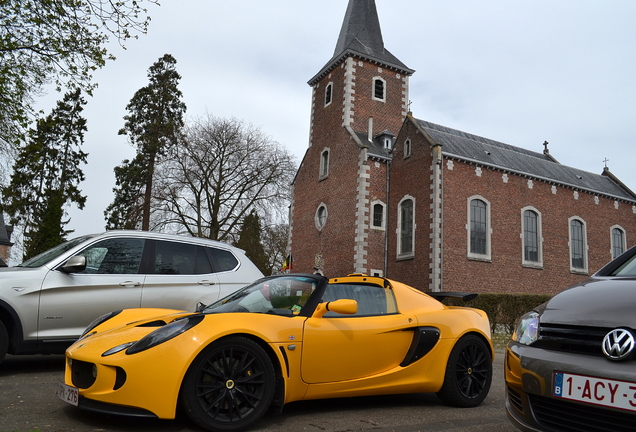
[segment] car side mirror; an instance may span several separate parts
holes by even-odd
[[[86,257],[81,255],[77,255],[72,257],[61,267],[61,271],[68,274],[72,273],[83,272],[86,268]]]
[[[358,308],[357,301],[350,299],[341,299],[335,301],[320,303],[316,309],[313,315],[314,318],[320,318],[324,316],[327,312],[334,312],[339,314],[350,315],[357,313]]]

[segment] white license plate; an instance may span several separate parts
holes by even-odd
[[[65,384],[60,381],[59,380],[58,385],[57,394],[60,399],[69,404],[76,406],[78,406],[78,389],[74,387]]]
[[[555,372],[554,377],[553,396],[598,405],[617,408],[632,411],[636,411],[636,383],[595,377],[571,374],[562,372]]]

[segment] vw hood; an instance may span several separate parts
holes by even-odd
[[[556,295],[539,309],[542,314],[540,320],[543,323],[570,325],[580,325],[602,327],[629,327],[636,330],[636,314],[634,310],[636,306],[636,278],[591,278]]]

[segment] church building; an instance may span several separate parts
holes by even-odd
[[[636,234],[636,195],[606,168],[598,175],[561,164],[550,154],[547,142],[540,153],[418,119],[409,110],[409,78],[414,72],[385,48],[374,0],[350,0],[333,56],[308,83],[312,87],[310,137],[309,145],[294,180],[290,222],[289,250],[293,258],[293,272],[318,272],[330,278],[355,273],[383,276],[406,283],[424,291],[456,291],[553,294],[588,276],[626,249]]]

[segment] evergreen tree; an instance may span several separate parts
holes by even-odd
[[[264,249],[261,238],[262,232],[260,218],[254,209],[243,219],[242,227],[239,233],[239,238],[235,246],[245,250],[246,255],[259,269],[265,275],[271,275],[272,271],[269,261]]]
[[[104,213],[106,220],[106,230],[121,229],[139,229],[141,226],[144,192],[144,188],[146,176],[146,166],[144,165],[142,155],[139,155],[132,160],[124,160],[120,166],[114,168],[116,182],[116,186],[113,190],[115,197],[113,202],[107,208]]]
[[[70,231],[63,230],[68,221],[63,220],[65,214],[64,207],[69,204],[74,203],[82,210],[86,200],[78,186],[85,177],[80,165],[86,163],[87,154],[81,150],[87,128],[86,121],[81,115],[85,101],[78,89],[66,94],[63,100],[58,102],[51,114],[37,121],[36,128],[29,131],[27,143],[20,150],[14,168],[10,184],[2,189],[4,209],[11,217],[11,223],[24,226],[25,258],[31,257],[62,242]]]
[[[182,92],[177,88],[180,77],[175,68],[176,61],[170,54],[166,54],[149,68],[148,73],[150,83],[136,92],[126,108],[129,114],[124,117],[125,123],[124,127],[119,133],[128,136],[130,141],[137,147],[137,160],[145,167],[144,190],[141,230],[149,230],[150,224],[151,203],[153,190],[153,180],[157,159],[171,146],[176,142],[181,129],[184,124],[183,117],[187,107],[182,101]],[[128,213],[125,207],[134,207],[137,202],[125,202],[127,192],[118,187],[115,191],[115,202],[111,205],[116,205],[120,214]],[[121,170],[137,168],[123,165]],[[127,178],[132,178],[135,173],[131,173]]]

